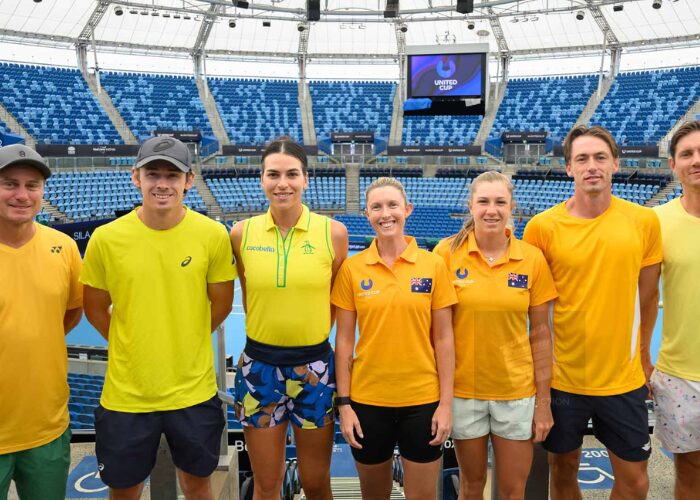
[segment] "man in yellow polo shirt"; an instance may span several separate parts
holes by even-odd
[[[82,288],[78,281],[81,263],[78,247],[71,238],[51,228],[37,224],[34,219],[41,209],[45,180],[52,174],[43,159],[33,150],[23,145],[11,145],[0,149],[0,313],[0,499],[6,499],[11,481],[15,481],[18,494],[24,500],[62,500],[65,494],[70,458],[71,434],[69,430],[66,334],[79,323],[82,313]]]
[[[700,269],[700,120],[685,123],[673,136],[670,145],[669,164],[681,183],[683,191],[682,196],[655,208],[660,221],[663,240],[663,254],[662,275],[664,308],[662,341],[656,368],[651,380],[655,404],[655,435],[674,456],[676,472],[675,500],[696,499],[700,491],[700,331],[700,288],[698,282]]]
[[[611,188],[613,174],[619,169],[619,149],[610,133],[602,127],[578,126],[571,130],[563,143],[567,174],[574,179],[574,196],[532,218],[525,229],[524,240],[540,248],[548,262],[559,294],[553,307],[554,365],[552,387],[552,409],[554,425],[544,445],[550,453],[550,493],[553,500],[581,498],[577,480],[580,450],[589,419],[593,421],[593,433],[608,449],[615,479],[612,496],[616,498],[644,499],[648,490],[647,462],[651,449],[645,400],[648,395],[647,382],[653,368],[650,357],[650,342],[658,309],[658,283],[662,256],[659,222],[652,210],[612,196]]]
[[[211,333],[231,311],[236,272],[227,231],[222,225],[183,206],[184,193],[192,187],[194,175],[188,148],[179,140],[167,137],[153,137],[141,145],[131,179],[143,196],[143,205],[130,213],[96,230],[87,247],[81,280],[85,286],[84,306],[87,318],[108,341],[108,367],[100,405],[95,411],[96,451],[102,480],[110,487],[110,498],[139,498],[146,478],[153,467],[161,433],[167,438],[185,498],[212,498],[209,477],[218,463],[220,440],[225,421],[217,395]]]

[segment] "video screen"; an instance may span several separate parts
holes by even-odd
[[[448,97],[479,98],[483,97],[485,54],[481,53],[465,54],[408,55],[408,73],[409,77],[408,88],[409,97],[413,98],[422,97]]]

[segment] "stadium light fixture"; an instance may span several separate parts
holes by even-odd
[[[271,27],[271,21],[263,21],[262,24],[263,27],[267,27],[267,28]]]
[[[662,0],[654,0],[652,4],[652,7],[655,9],[660,9],[662,5]]]
[[[233,0],[233,5],[238,8],[247,9],[249,8],[249,2],[245,0]]]
[[[229,28],[235,28],[236,26],[236,20],[234,19],[229,19],[228,24]]]
[[[475,28],[475,23],[471,21],[470,20],[467,24],[467,28],[470,30],[474,30]]]
[[[122,16],[123,14],[123,9],[121,6],[117,5],[114,8],[114,14],[117,16]]]
[[[40,3],[43,1],[41,0],[33,0],[35,4],[36,3]]]
[[[298,32],[302,32],[306,30],[307,29],[307,25],[305,23],[301,22],[300,22],[297,24],[297,28]]]
[[[576,12],[576,19],[580,21],[584,19],[585,15],[585,12],[582,10],[580,10]]]
[[[399,27],[400,32],[402,33],[406,33],[408,30],[408,28],[406,24],[402,23]]]
[[[613,11],[615,12],[619,12],[623,11],[624,7],[624,5],[622,4],[616,4],[614,5],[613,6]]]

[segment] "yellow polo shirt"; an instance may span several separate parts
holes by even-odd
[[[458,301],[443,260],[439,256],[418,248],[414,238],[406,237],[408,245],[390,269],[379,256],[375,239],[369,248],[345,260],[336,278],[330,301],[339,308],[357,312],[359,335],[352,372],[350,396],[356,402],[377,406],[398,407],[426,404],[439,400],[439,381],[431,333],[432,311],[453,305]]]
[[[656,367],[663,372],[692,381],[700,381],[700,316],[700,288],[697,283],[700,276],[700,218],[687,213],[681,203],[679,197],[654,209],[660,220],[663,244],[662,278],[664,306],[662,340]]]
[[[612,196],[610,207],[601,215],[592,219],[585,219],[572,216],[563,202],[533,217],[526,227],[523,239],[541,249],[550,267],[559,296],[554,304],[552,321],[555,359],[552,387],[570,393],[595,396],[619,395],[639,388],[646,382],[640,360],[640,308],[638,292],[639,271],[644,267],[659,263],[662,259],[661,237],[658,219],[652,210]]]
[[[245,222],[243,236],[239,251],[245,269],[247,310],[246,319],[246,335],[253,340],[269,345],[290,347],[316,345],[327,339],[331,328],[330,295],[333,261],[335,257],[332,245],[330,218],[310,212],[306,206],[302,206],[302,213],[294,227],[283,237],[270,212],[250,218]]]
[[[540,305],[556,298],[557,294],[549,268],[541,252],[535,247],[512,237],[505,255],[490,267],[481,255],[473,232],[465,243],[453,253],[449,250],[453,238],[442,240],[433,251],[445,260],[458,300],[453,319],[455,342],[456,365],[454,393],[455,397],[489,400],[511,400],[529,397],[535,394],[534,367],[528,332],[528,311],[530,306]]]

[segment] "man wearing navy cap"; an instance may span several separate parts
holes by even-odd
[[[225,319],[231,310],[236,272],[229,238],[224,226],[183,206],[184,195],[193,185],[192,163],[189,150],[181,141],[168,137],[153,137],[142,143],[132,173],[132,181],[143,195],[143,204],[128,214],[95,230],[87,247],[81,281],[85,286],[85,310],[87,318],[108,341],[108,367],[100,404],[95,412],[96,452],[102,480],[110,487],[110,499],[140,498],[144,482],[154,466],[161,433],[166,436],[186,499],[212,499],[209,477],[218,463],[220,441],[225,422],[216,386],[211,332]]]
[[[40,155],[24,145],[12,145],[0,148],[0,309],[0,498],[7,498],[10,482],[14,480],[19,496],[24,500],[62,500],[65,494],[70,458],[70,438],[68,400],[66,334],[79,323],[82,313],[82,288],[78,280],[81,266],[80,254],[74,240],[62,233],[36,223],[35,218],[41,209],[45,183],[51,172]]]

